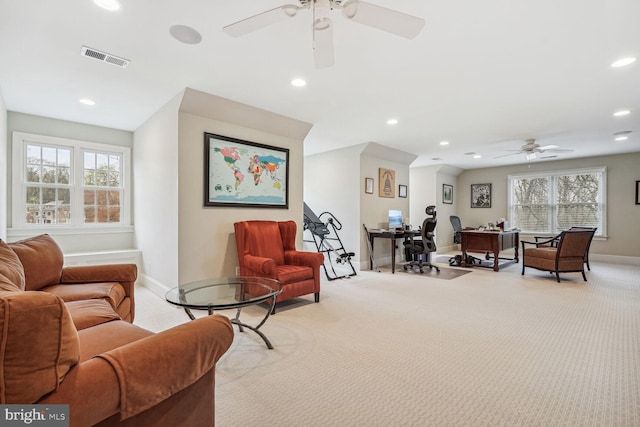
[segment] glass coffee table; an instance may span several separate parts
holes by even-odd
[[[271,342],[259,329],[266,321],[274,309],[276,296],[281,292],[281,284],[278,280],[259,277],[236,276],[223,278],[207,279],[185,284],[172,289],[166,293],[165,297],[168,302],[181,307],[191,319],[195,321],[195,316],[191,313],[190,309],[208,310],[209,315],[213,314],[214,310],[237,309],[236,316],[229,321],[239,327],[239,332],[244,332],[245,327],[255,332],[262,338],[269,349],[273,349]],[[270,306],[264,318],[254,327],[241,322],[239,318],[243,307],[259,304],[270,300]]]

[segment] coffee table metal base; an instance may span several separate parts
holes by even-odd
[[[263,318],[257,326],[252,326],[242,322],[239,318],[242,309],[238,307],[235,318],[231,319],[230,318],[230,322],[238,326],[239,332],[244,332],[244,327],[253,331],[262,338],[266,345],[269,350],[274,348],[269,339],[259,329],[266,321],[270,315],[273,311],[275,306],[275,297],[273,297],[269,308],[266,313],[265,317]],[[182,307],[191,320],[195,320],[196,319],[188,307]],[[213,307],[209,306],[208,309],[208,314],[211,315],[214,313]]]

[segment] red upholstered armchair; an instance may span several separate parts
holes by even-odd
[[[320,265],[324,262],[324,257],[321,253],[296,251],[295,240],[297,228],[295,221],[286,221],[282,222],[258,220],[238,222],[234,224],[240,271],[240,275],[247,276],[266,277],[278,280],[282,285],[282,292],[276,297],[276,303],[282,301],[313,293],[315,297],[315,302],[319,302],[320,286]]]

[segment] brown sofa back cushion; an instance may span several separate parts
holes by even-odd
[[[78,335],[68,311],[61,298],[45,292],[0,292],[0,371],[0,404],[33,404],[47,394],[55,390],[69,371],[79,360],[80,351]]]
[[[24,268],[25,284],[26,291],[34,290],[38,290],[46,286],[59,283],[64,260],[62,251],[55,241],[47,234],[41,235],[8,244],[11,248],[18,256]]]
[[[4,241],[0,240],[0,291],[20,291],[25,289],[25,279],[23,267],[17,255]]]

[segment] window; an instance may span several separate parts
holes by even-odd
[[[542,233],[555,234],[574,226],[598,227],[596,235],[601,236],[606,235],[606,168],[602,168],[565,171],[548,173],[513,175],[509,175],[509,218],[511,226],[520,228],[523,233]]]
[[[14,132],[13,142],[13,215],[12,220],[14,228],[31,227],[84,227],[129,226],[129,210],[128,168],[130,152],[130,148]]]

